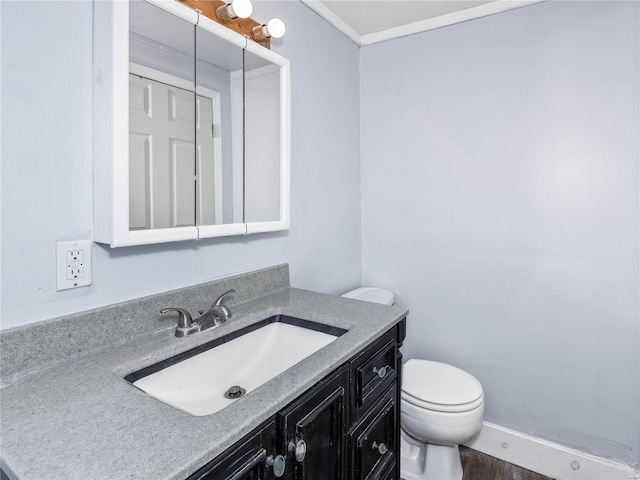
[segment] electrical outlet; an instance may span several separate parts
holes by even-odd
[[[76,241],[59,241],[56,246],[57,254],[57,277],[56,290],[58,291],[91,285],[91,252],[92,242],[89,240],[78,240]]]
[[[84,250],[77,250],[66,251],[66,276],[67,280],[71,280],[82,279],[84,276]]]

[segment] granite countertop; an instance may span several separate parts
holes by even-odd
[[[231,307],[234,315],[225,325],[184,339],[177,339],[170,328],[135,337],[128,341],[58,361],[12,379],[1,389],[1,457],[3,470],[13,479],[162,479],[182,480],[208,462],[316,383],[406,316],[407,311],[398,307],[379,305],[291,288],[284,288]],[[252,324],[276,314],[285,314],[349,330],[327,346],[218,413],[202,417],[195,417],[162,403],[129,384],[124,378],[128,374],[184,351]],[[218,365],[211,367],[232,369],[234,365]]]

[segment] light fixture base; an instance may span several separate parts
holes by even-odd
[[[253,39],[257,42],[261,42],[266,40],[270,38],[270,34],[269,36],[266,27],[266,25],[258,25],[254,27],[253,27],[251,31],[251,35]]]
[[[237,17],[233,11],[231,4],[226,4],[221,6],[216,9],[216,16],[219,21],[223,23],[229,23],[236,19]]]

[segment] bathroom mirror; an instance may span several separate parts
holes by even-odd
[[[196,32],[196,65],[197,117],[196,140],[198,146],[196,161],[196,168],[198,181],[196,208],[196,224],[205,233],[208,226],[216,225],[243,224],[243,164],[242,160],[243,110],[243,46],[234,44],[207,29],[208,18],[201,16]]]
[[[129,230],[147,230],[194,226],[196,222],[196,188],[198,184],[194,177],[197,146],[196,99],[196,88],[194,71],[196,30],[193,24],[147,2],[131,1],[129,5],[129,159]]]
[[[289,189],[284,187],[289,184],[289,78],[288,63],[281,57],[257,45],[249,43],[244,52],[244,85],[245,105],[244,124],[245,134],[244,143],[245,183],[244,202],[245,220],[249,232],[288,228],[289,220]]]
[[[281,147],[279,134],[280,128],[280,68],[266,59],[249,52],[245,52],[244,86],[245,90],[245,178],[246,192],[244,198],[246,222],[274,221],[279,219],[280,213],[279,196]]]
[[[279,230],[289,228],[289,61],[176,1],[168,0],[131,0],[127,2],[96,2],[94,13],[94,240],[114,247]]]

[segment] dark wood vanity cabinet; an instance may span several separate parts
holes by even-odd
[[[263,424],[193,475],[187,480],[274,480],[278,478],[285,480],[399,480],[401,354],[399,350],[405,335],[405,320],[402,320],[343,365],[326,377]]]

